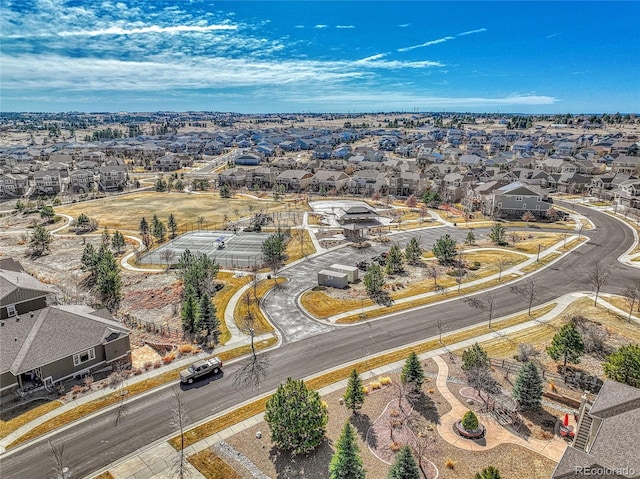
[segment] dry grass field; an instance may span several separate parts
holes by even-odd
[[[203,217],[202,228],[222,227],[225,216],[231,221],[235,221],[239,217],[247,217],[262,210],[266,213],[287,210],[288,203],[269,200],[261,200],[250,197],[222,198],[216,193],[171,193],[142,192],[112,197],[76,204],[57,207],[55,212],[67,214],[76,218],[82,213],[98,221],[100,228],[104,227],[129,232],[137,232],[141,218],[145,217],[149,223],[154,214],[166,224],[169,215],[173,214],[178,225],[191,224],[193,229],[198,227],[198,218]],[[302,209],[302,205],[295,207]]]

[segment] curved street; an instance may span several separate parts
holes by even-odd
[[[458,299],[426,306],[349,327],[332,327],[310,319],[288,306],[281,311],[270,309],[269,314],[280,330],[286,332],[287,339],[280,347],[264,353],[269,359],[270,373],[261,390],[242,390],[235,387],[233,378],[239,364],[227,364],[223,378],[204,382],[184,389],[191,421],[195,423],[275,388],[288,377],[302,378],[342,364],[438,334],[437,321],[442,320],[445,332],[456,330],[485,320],[470,306]],[[127,419],[116,426],[111,412],[105,411],[4,454],[2,458],[2,477],[48,477],[54,469],[47,438],[54,444],[64,444],[68,465],[73,477],[85,477],[109,464],[175,432],[175,427],[171,425],[172,384],[130,400]],[[591,238],[588,242],[552,265],[533,274],[541,288],[535,305],[547,302],[565,294],[577,291],[592,291],[587,275],[597,261],[614,265],[608,283],[601,291],[617,293],[639,278],[638,270],[616,261],[633,244],[634,236],[630,228],[606,214],[576,206],[579,212],[587,211],[596,228],[582,233]],[[343,248],[314,258],[308,265],[300,263],[300,282],[304,277],[309,285],[310,274],[335,262],[351,264],[357,260],[352,251]],[[525,308],[521,299],[510,292],[509,285],[496,289],[495,317],[512,314]],[[271,308],[276,295],[285,295],[287,301],[294,300],[286,292],[297,285],[293,279],[288,288],[280,289],[266,299],[265,306]],[[433,228],[422,233],[438,236],[450,231],[443,228]],[[398,239],[402,244],[404,240],[400,232]],[[370,248],[365,256],[374,254]],[[423,245],[430,243],[425,237]]]

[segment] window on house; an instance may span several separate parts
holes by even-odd
[[[16,306],[13,304],[6,306],[7,314],[8,317],[12,317],[17,315]]]
[[[523,197],[521,196],[516,196],[516,201],[522,201],[523,199]]]
[[[74,366],[77,366],[81,364],[92,360],[95,359],[95,350],[96,349],[92,348],[90,349],[73,355]]]
[[[536,210],[540,210],[540,205],[536,205]]]
[[[526,209],[527,206],[526,203],[523,203],[522,206],[523,209]]]
[[[541,202],[542,201],[542,197],[537,197],[537,202]]]

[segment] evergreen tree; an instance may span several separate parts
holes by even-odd
[[[119,303],[122,298],[122,280],[120,276],[120,271],[116,260],[111,251],[103,245],[97,253],[98,261],[96,284],[96,289],[100,295],[101,301],[109,311],[115,311],[118,307]]]
[[[362,380],[356,370],[353,369],[348,380],[347,386],[343,397],[345,405],[348,409],[351,409],[353,414],[357,414],[357,412],[363,405],[365,397]]]
[[[474,343],[471,348],[463,351],[461,368],[467,375],[467,383],[479,391],[492,386],[493,382],[489,370],[490,362],[487,353],[478,343]]]
[[[180,257],[178,261],[178,277],[183,281],[183,292],[190,286],[193,288],[196,297],[200,298],[205,292],[211,294],[214,292],[215,280],[219,270],[219,265],[207,255],[200,253],[194,255],[187,249]]]
[[[434,256],[438,259],[439,263],[443,265],[447,265],[452,263],[456,255],[456,242],[449,234],[445,234],[445,235],[436,240],[432,249]]]
[[[126,244],[125,241],[124,236],[117,229],[112,236],[111,245],[112,249],[116,251],[118,254],[124,249]]]
[[[230,198],[231,196],[231,191],[230,187],[226,184],[225,184],[221,186],[219,191],[221,199],[222,198]]]
[[[551,346],[548,347],[546,351],[553,360],[557,360],[563,357],[563,371],[566,371],[567,362],[574,364],[579,363],[581,355],[584,353],[584,343],[576,327],[575,322],[570,321],[560,329],[560,331],[553,337]]]
[[[47,224],[52,222],[54,217],[55,217],[55,213],[52,206],[50,205],[45,205],[47,206],[43,206],[40,210],[40,214],[41,218],[46,220]]]
[[[609,356],[603,366],[606,376],[616,381],[627,384],[640,389],[640,345],[634,344],[629,345],[622,346]]]
[[[419,391],[424,381],[424,371],[416,353],[412,351],[406,360],[402,370],[400,378],[403,383],[407,384],[411,384],[416,391]]]
[[[503,245],[506,243],[505,238],[506,234],[506,230],[504,226],[499,223],[495,223],[491,229],[489,236],[493,243],[497,245]]]
[[[336,451],[332,457],[329,468],[329,479],[365,479],[365,472],[359,452],[359,449],[357,444],[355,431],[352,425],[347,421],[336,444]]]
[[[275,393],[267,402],[264,417],[270,428],[271,440],[281,449],[290,451],[295,455],[308,453],[317,447],[323,440],[328,419],[327,406],[322,402],[318,392],[308,389],[302,380],[294,380],[289,377],[285,383],[280,385]]]
[[[81,265],[82,269],[91,273],[91,279],[94,280],[97,274],[97,270],[99,259],[96,251],[94,247],[91,243],[86,243],[84,247],[83,252],[81,259]]]
[[[405,248],[404,254],[406,259],[408,263],[414,265],[419,263],[422,256],[422,249],[417,238],[413,236]]]
[[[42,225],[36,225],[33,229],[30,241],[31,249],[31,254],[34,256],[41,256],[49,251],[49,247],[53,240],[51,233]]]
[[[191,334],[195,332],[195,325],[199,312],[199,303],[193,288],[190,284],[184,291],[184,298],[182,302],[181,314],[183,331],[187,334]]]
[[[394,462],[389,472],[388,479],[421,479],[421,474],[419,468],[413,455],[409,447],[405,445],[401,448],[397,454]]]
[[[139,231],[141,235],[148,235],[149,233],[149,226],[147,220],[143,217],[140,222],[139,227]]]
[[[220,323],[216,316],[217,312],[215,307],[212,302],[211,297],[208,293],[204,293],[200,299],[199,303],[198,312],[194,327],[196,333],[205,337],[216,345],[218,344],[220,335]]]
[[[540,407],[542,398],[543,387],[542,380],[534,363],[528,362],[522,366],[520,371],[513,387],[513,396],[523,410],[536,409]]]
[[[470,230],[467,235],[465,241],[465,242],[467,245],[471,245],[475,244],[476,238],[474,233]]]
[[[168,218],[167,225],[167,227],[171,234],[172,239],[176,237],[176,232],[178,228],[174,215],[171,213]]]
[[[498,469],[493,466],[490,465],[482,470],[481,472],[477,472],[474,477],[474,479],[501,479]]]
[[[363,279],[364,284],[368,294],[371,297],[375,297],[379,295],[382,291],[385,283],[384,273],[378,263],[373,262],[367,269]]]
[[[78,217],[76,221],[76,227],[82,230],[86,230],[88,227],[90,223],[90,219],[85,213],[81,213]]]
[[[158,242],[163,242],[165,238],[166,228],[164,224],[158,219],[156,215],[154,215],[152,221],[152,233]]]
[[[101,245],[106,248],[107,246],[108,248],[111,243],[111,237],[108,230],[106,226],[105,226],[102,233],[101,238]]]
[[[441,202],[442,201],[440,196],[437,192],[429,190],[425,192],[422,199],[426,206],[437,207]]]
[[[386,258],[385,265],[386,270],[387,274],[395,274],[404,272],[403,260],[403,256],[398,246],[394,244],[390,249]]]
[[[477,417],[473,411],[469,410],[464,414],[461,423],[462,426],[465,431],[474,431],[478,429],[479,423]]]
[[[271,235],[262,243],[261,247],[262,253],[266,262],[272,269],[275,277],[280,266],[286,259],[285,251],[286,247],[286,239],[284,233],[279,231],[276,233]]]

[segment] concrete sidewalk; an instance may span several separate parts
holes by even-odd
[[[95,473],[91,478],[107,470],[116,479],[163,479],[173,477],[172,468],[178,453],[166,442],[176,434],[161,439],[149,446],[133,453],[127,457]],[[447,354],[452,350],[467,348],[477,342],[482,342],[544,323],[559,315],[576,299],[587,296],[579,292],[561,297],[553,302],[557,305],[548,313],[537,319],[500,330],[488,330],[486,334],[478,336],[425,353],[418,356],[421,361]],[[263,414],[259,414],[204,439],[185,449],[186,456],[190,456],[214,445],[243,430],[254,426],[263,420]],[[564,450],[561,443],[551,445],[544,441],[539,444],[535,443],[530,447],[529,442],[523,440],[505,430],[495,437],[508,439],[517,444],[535,451],[557,461]],[[404,361],[398,361],[363,373],[363,379],[374,378],[399,371],[404,366]],[[319,394],[324,395],[344,389],[348,383],[346,379],[320,389]],[[235,409],[234,408],[202,420],[194,426],[210,421]],[[437,340],[438,336],[404,346],[401,348],[416,346],[426,341]],[[203,478],[201,474],[189,466],[193,478]],[[443,429],[441,436],[446,440],[451,439]],[[478,326],[474,326],[450,333],[454,334]],[[446,372],[443,368],[441,382],[445,380]],[[348,363],[333,369],[339,369],[354,363]],[[395,350],[388,350],[379,354],[389,353]],[[255,398],[239,406],[259,399]],[[457,448],[460,444],[453,443]]]

